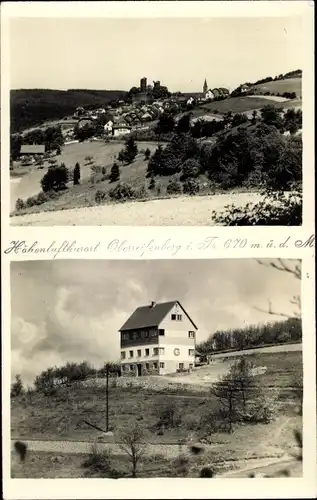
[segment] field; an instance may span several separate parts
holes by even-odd
[[[265,83],[253,86],[261,92],[272,92],[282,94],[285,92],[295,92],[298,98],[302,99],[302,78],[291,78],[283,80],[278,80]]]
[[[63,163],[72,170],[77,162],[81,165],[81,184],[62,194],[60,199],[45,203],[37,208],[41,210],[56,210],[64,208],[73,208],[79,206],[85,206],[94,204],[95,185],[88,184],[92,171],[91,166],[84,158],[89,156],[93,157],[93,164],[102,167],[106,167],[108,174],[117,154],[125,145],[121,142],[114,142],[106,144],[101,141],[84,141],[86,142],[66,145],[63,147],[61,155],[55,156],[58,164]],[[47,162],[41,170],[35,166],[29,167],[22,167],[17,164],[13,171],[14,175],[14,180],[11,179],[11,212],[15,207],[15,203],[18,197],[23,199],[34,195],[41,191],[40,181],[47,170],[49,165]],[[121,182],[127,182],[134,186],[139,186],[144,185],[147,163],[144,159],[144,155],[140,153],[132,165],[121,168]],[[140,151],[148,148],[152,151],[156,149],[156,143],[150,143],[140,142],[138,145]],[[110,185],[108,181],[101,184],[100,189],[109,190],[117,184],[115,183]],[[31,212],[37,207],[32,207],[27,211]],[[27,170],[26,174],[22,175],[20,174]],[[18,175],[21,175],[18,181]]]
[[[188,386],[164,377],[148,378],[144,385],[128,385],[128,381],[118,378],[111,385],[109,399],[109,424],[115,436],[108,436],[84,423],[85,420],[103,429],[105,425],[105,392],[103,380],[92,381],[89,385],[85,384],[59,390],[55,396],[46,397],[34,394],[31,400],[12,399],[11,410],[11,439],[37,440],[30,443],[30,460],[24,468],[18,463],[14,470],[17,477],[26,477],[31,474],[35,477],[82,477],[84,472],[81,466],[83,455],[89,453],[89,443],[99,442],[98,446],[110,449],[115,456],[116,468],[127,467],[116,443],[116,431],[132,421],[138,421],[148,432],[148,448],[141,475],[156,477],[169,476],[171,468],[171,461],[176,460],[180,451],[187,456],[189,444],[203,442],[204,454],[192,460],[190,477],[197,477],[199,467],[212,463],[219,473],[232,470],[263,466],[275,461],[289,460],[297,450],[293,437],[293,429],[302,427],[301,417],[298,413],[299,399],[297,381],[301,380],[302,366],[301,352],[289,352],[252,354],[248,359],[253,359],[258,366],[267,368],[258,377],[259,383],[269,391],[277,391],[279,412],[275,421],[269,424],[246,425],[238,426],[232,435],[217,431],[207,436],[202,423],[212,418],[216,402],[209,394],[205,378],[207,371],[211,382],[230,367],[230,360],[226,358],[218,360],[208,367],[196,371],[202,375],[202,385],[191,384],[191,375],[188,375]],[[181,418],[178,425],[159,430],[158,423],[159,409],[170,401],[174,403]],[[156,381],[160,378],[162,385]]]

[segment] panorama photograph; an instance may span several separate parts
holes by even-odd
[[[11,262],[11,478],[243,478],[302,477],[302,427],[303,381],[301,295],[301,262],[296,260],[268,260],[240,259],[131,261],[75,260]]]
[[[302,85],[304,53],[302,17],[175,18],[11,18],[10,26],[10,224],[16,226],[114,226],[229,226],[280,225],[297,226],[302,224]]]

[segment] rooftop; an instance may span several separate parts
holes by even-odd
[[[197,329],[196,325],[193,322],[181,305],[177,300],[172,301],[160,303],[153,303],[149,305],[145,306],[138,307],[120,329],[119,331],[123,331],[136,329],[150,327],[155,327],[159,325],[175,304],[178,304],[190,320],[195,328]]]

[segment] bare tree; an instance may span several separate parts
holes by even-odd
[[[145,451],[146,447],[145,439],[146,435],[145,430],[136,423],[123,428],[119,431],[118,438],[118,444],[121,449],[126,453],[130,460],[132,465],[132,476],[133,478],[137,477],[137,467],[141,458]]]
[[[256,260],[261,265],[275,269],[281,272],[284,272],[293,275],[297,279],[301,280],[301,259],[296,259],[292,260],[294,264],[290,265],[289,263],[282,259],[278,259],[275,261],[268,261]],[[287,318],[301,318],[301,300],[300,295],[296,295],[289,301],[297,308],[293,315],[287,314],[280,311],[273,310],[270,300],[267,310],[256,308],[258,310],[265,313],[276,316],[281,316]]]

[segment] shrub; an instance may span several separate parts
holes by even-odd
[[[69,179],[69,172],[64,163],[59,166],[49,168],[43,177],[41,181],[41,186],[43,191],[46,192],[52,190],[61,190],[66,188],[66,185]]]
[[[110,182],[115,182],[119,180],[120,178],[120,173],[119,166],[115,163],[114,163],[111,169],[110,178]]]
[[[107,197],[107,193],[105,191],[101,190],[97,190],[95,194],[95,202],[99,204],[103,203],[105,201]]]
[[[242,207],[238,207],[234,205],[228,205],[225,211],[219,213],[215,211],[212,212],[212,220],[217,223],[228,226],[252,226],[256,225],[279,226],[296,226],[302,224],[302,193],[298,191],[292,193],[288,196],[283,193],[268,194],[264,199],[258,203],[249,203]]]
[[[209,467],[203,467],[200,472],[200,477],[203,478],[209,478],[214,477],[214,471]]]
[[[149,160],[150,156],[151,156],[151,152],[149,148],[147,148],[144,153],[144,157],[146,161]]]
[[[26,205],[25,201],[20,198],[19,197],[16,201],[15,208],[17,211],[25,209],[27,205]]]
[[[176,427],[180,424],[181,420],[181,415],[180,410],[176,402],[170,399],[165,402],[165,404],[158,406],[156,410],[156,414],[159,420],[156,426],[161,427],[171,428]]]
[[[21,375],[16,375],[15,378],[15,382],[12,383],[11,388],[11,397],[16,397],[21,395],[24,393],[24,389],[23,384],[21,379]]]
[[[154,190],[156,184],[155,181],[154,177],[152,177],[149,184],[149,188],[150,190]]]
[[[184,163],[182,167],[182,171],[180,179],[185,180],[189,178],[194,178],[198,176],[200,171],[200,164],[197,159],[192,158],[188,158]]]
[[[199,182],[195,179],[188,179],[184,182],[183,183],[183,192],[186,194],[190,195],[194,195],[198,193],[200,189],[200,187]]]
[[[137,199],[142,199],[147,198],[148,194],[147,190],[146,190],[145,186],[142,186],[134,191],[134,195],[133,197]]]
[[[275,403],[272,399],[264,397],[262,393],[261,397],[253,401],[249,402],[244,410],[240,413],[242,422],[258,423],[262,423],[267,424],[275,420],[276,414],[276,407]]]
[[[95,443],[92,447],[92,452],[86,459],[82,464],[82,467],[87,468],[93,473],[104,473],[102,474],[111,473],[112,468],[111,465],[111,454],[109,450],[105,449],[99,450],[97,445]]]
[[[170,180],[167,186],[166,191],[169,194],[178,194],[182,193],[182,187],[181,183],[175,180]]]
[[[123,201],[134,198],[135,196],[135,191],[127,184],[118,184],[117,186],[109,191],[109,197],[113,200],[119,201]]]

